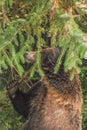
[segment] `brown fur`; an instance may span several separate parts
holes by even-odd
[[[47,49],[41,52],[42,57],[41,59],[42,63],[42,67],[45,73],[45,76],[33,86],[29,92],[25,93],[20,92],[19,89],[15,92],[15,96],[14,98],[10,98],[16,110],[23,115],[26,113],[27,117],[28,120],[27,120],[22,129],[23,130],[81,130],[81,112],[82,100],[82,96],[81,87],[78,74],[76,72],[74,78],[71,82],[70,77],[70,72],[66,73],[64,72],[64,68],[63,61],[57,74],[54,74],[54,67],[57,59],[60,54],[60,50],[57,48],[53,48],[55,49]],[[32,63],[36,61],[36,52],[31,53],[31,52],[25,54],[25,57],[29,63],[32,62]],[[20,105],[24,106],[20,108]],[[20,100],[22,103],[20,104]],[[17,102],[16,100],[17,98]]]

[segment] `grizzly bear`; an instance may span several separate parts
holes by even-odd
[[[20,82],[18,86],[18,82],[14,80],[7,86],[7,89],[9,97],[13,105],[15,110],[22,115],[27,118],[27,120],[24,125],[23,124],[22,130],[81,130],[81,116],[82,98],[82,94],[81,87],[80,83],[79,76],[76,72],[73,79],[74,80],[70,80],[70,72],[67,72],[67,74],[64,70],[64,58],[62,59],[63,61],[60,66],[58,73],[54,73],[54,68],[57,60],[61,53],[60,48],[46,48],[48,49],[43,49],[41,52],[41,64],[42,68],[44,71],[44,77],[41,78],[41,80],[37,81],[29,91],[25,93],[23,92],[19,89],[20,84]],[[26,60],[28,63],[32,63],[36,62],[36,52],[26,52],[24,56]]]

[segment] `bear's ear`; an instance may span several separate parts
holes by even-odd
[[[24,57],[26,59],[27,63],[31,64],[35,62],[36,60],[36,52],[32,51],[28,52],[29,51],[25,52]]]
[[[53,48],[52,51],[54,57],[59,56],[61,52],[61,48],[60,48],[56,47],[58,48]]]

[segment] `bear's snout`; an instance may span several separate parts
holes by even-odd
[[[36,61],[36,52],[32,51],[28,52],[27,50],[24,54],[24,57],[28,63],[32,63]]]

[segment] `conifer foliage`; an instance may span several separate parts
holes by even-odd
[[[41,69],[40,62],[40,52],[42,48],[48,46],[55,47],[59,46],[63,49],[62,50],[61,54],[58,60],[54,69],[55,74],[57,72],[60,66],[62,58],[66,52],[65,62],[64,64],[66,72],[74,68],[79,72],[80,71],[80,67],[78,66],[82,64],[82,59],[87,57],[87,31],[85,27],[86,27],[87,23],[87,5],[85,0],[81,1],[82,0],[69,0],[71,1],[65,0],[18,0],[20,1],[14,0],[3,0],[1,1],[0,2],[0,73],[2,73],[5,69],[12,68],[13,68],[22,76],[25,72],[23,65],[25,62],[23,55],[26,50],[28,51],[33,50],[37,50],[37,60],[32,69],[31,74],[31,78],[36,70],[36,68],[41,76],[43,75],[42,67]]]

